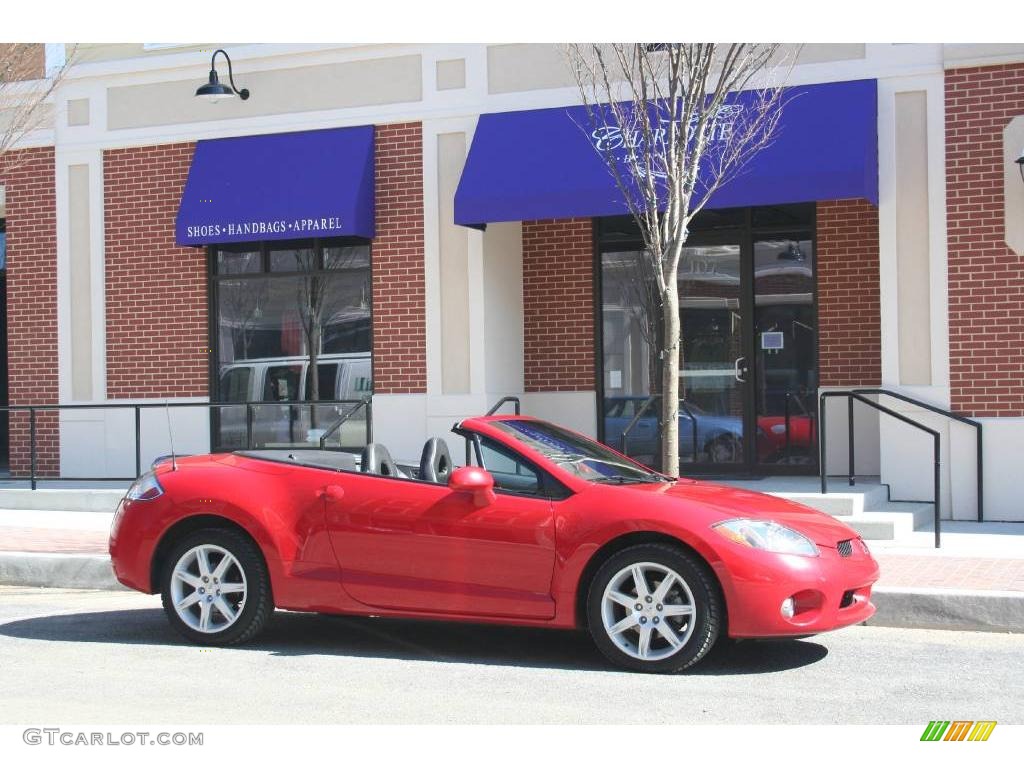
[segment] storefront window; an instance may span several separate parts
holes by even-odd
[[[214,438],[219,448],[314,445],[323,431],[349,406],[327,405],[333,401],[358,399],[371,393],[370,245],[348,241],[308,241],[266,244],[248,244],[214,248],[211,256],[216,370],[215,395],[220,402],[237,403],[249,402],[266,403],[248,409],[242,406],[221,408]],[[335,436],[339,445],[360,431],[355,421]],[[279,405],[311,400],[325,405]]]
[[[817,386],[817,334],[814,267],[814,205],[788,205],[703,212],[695,219],[681,257],[678,276],[681,335],[679,383],[679,456],[687,471],[734,472],[757,466],[796,465],[812,469],[817,460],[815,405]],[[636,225],[627,216],[598,221],[600,261],[603,401],[600,415],[603,441],[658,469],[661,445],[662,339],[661,303]]]

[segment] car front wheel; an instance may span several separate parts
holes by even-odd
[[[716,642],[722,623],[723,606],[717,587],[707,566],[696,557],[678,547],[658,543],[632,546],[616,554],[603,564],[596,574],[589,589],[587,607],[589,630],[599,650],[613,663],[632,670],[659,673],[679,672],[695,664],[704,657]]]
[[[269,578],[261,553],[252,541],[240,533],[232,530],[213,528],[196,531],[185,537],[172,548],[164,562],[161,582],[163,607],[173,627],[192,642],[209,645],[230,645],[244,642],[256,636],[262,629],[273,610]]]

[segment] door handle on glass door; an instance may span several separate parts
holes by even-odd
[[[736,381],[743,383],[746,381],[745,376],[748,371],[748,367],[745,363],[745,357],[740,357],[735,360],[734,367],[734,373]]]
[[[335,485],[327,485],[320,490],[320,498],[325,501],[340,501],[344,496],[344,490],[341,486]]]

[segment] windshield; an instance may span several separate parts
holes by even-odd
[[[525,444],[565,470],[583,479],[595,482],[616,483],[665,482],[665,477],[631,462],[603,445],[546,422],[529,420],[492,421],[492,426]]]

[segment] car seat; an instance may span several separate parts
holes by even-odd
[[[370,443],[365,446],[361,455],[361,472],[391,477],[398,477],[402,476],[386,447],[378,443]]]
[[[440,484],[447,484],[453,465],[448,447],[444,439],[433,437],[426,441],[421,456],[419,467],[419,479]]]

